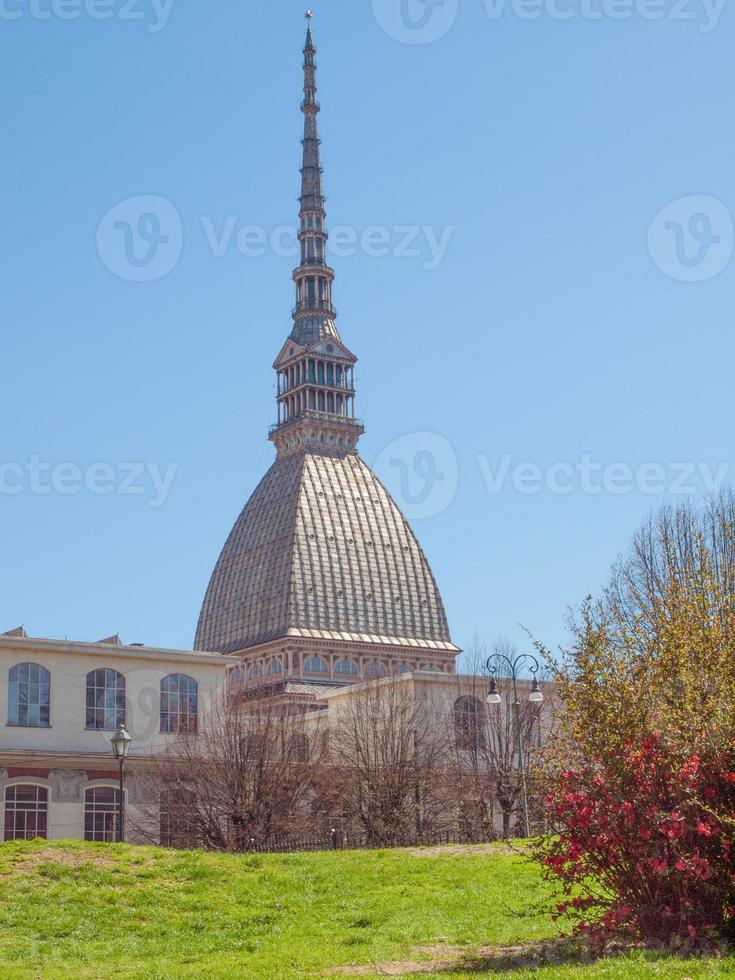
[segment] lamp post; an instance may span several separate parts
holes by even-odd
[[[505,668],[512,681],[514,699],[512,705],[515,722],[518,751],[518,765],[521,784],[524,830],[524,837],[530,837],[530,831],[525,763],[521,722],[521,703],[518,695],[517,682],[519,670],[527,665],[533,677],[532,687],[528,699],[532,704],[544,701],[537,675],[541,665],[533,654],[522,653],[513,659],[500,652],[489,657],[486,663],[486,668],[491,676],[489,691],[486,699],[488,704],[499,704],[501,700],[496,678],[499,668]]]
[[[119,790],[118,813],[118,830],[117,839],[121,844],[124,840],[124,808],[123,793],[124,781],[123,770],[126,757],[127,759],[132,739],[123,722],[115,733],[111,740],[114,755],[119,764]]]

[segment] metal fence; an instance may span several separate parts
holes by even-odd
[[[386,848],[481,844],[492,842],[499,838],[488,836],[469,836],[448,832],[439,832],[395,838],[380,839],[362,832],[355,832],[333,829],[328,832],[285,837],[251,838],[244,851],[254,853],[273,853]]]

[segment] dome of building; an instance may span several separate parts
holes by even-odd
[[[217,563],[203,606],[195,643],[197,649],[234,652],[287,635],[338,636],[355,640],[380,640],[445,649],[451,644],[445,610],[429,564],[408,523],[380,481],[356,454],[327,455],[310,450],[278,458],[253,494],[236,523]]]

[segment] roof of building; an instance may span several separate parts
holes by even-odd
[[[201,613],[194,647],[231,653],[281,637],[304,636],[409,645],[456,651],[452,646],[444,607],[429,564],[408,523],[384,486],[356,454],[321,455],[308,451],[278,458],[260,483],[235,524],[214,570]]]
[[[176,660],[221,666],[230,663],[234,664],[240,662],[233,658],[224,657],[218,652],[195,651],[153,647],[140,644],[125,644],[119,641],[112,643],[110,639],[93,642],[54,638],[31,637],[25,632],[15,630],[0,635],[0,651],[21,650],[37,653],[55,653],[88,655],[100,657],[100,655],[151,660]],[[109,646],[114,646],[115,650],[111,651]]]

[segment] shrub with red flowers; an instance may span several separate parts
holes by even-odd
[[[564,898],[555,912],[575,919],[577,930],[600,942],[619,935],[650,942],[698,945],[735,934],[735,495],[726,491],[699,512],[689,505],[664,510],[639,531],[629,554],[615,566],[609,585],[598,600],[588,599],[572,626],[573,644],[561,663],[548,656],[549,669],[557,687],[558,717],[540,776],[550,789],[547,800],[548,824],[557,836],[540,839],[534,849],[547,874],[563,884]]]
[[[575,918],[578,931],[601,943],[617,934],[668,944],[674,940],[706,942],[731,934],[735,923],[735,850],[733,836],[735,809],[735,751],[704,759],[694,754],[680,761],[656,735],[650,735],[639,747],[628,742],[613,766],[604,762],[562,772],[546,802],[552,824],[558,828],[560,835],[540,841],[536,849],[548,873],[562,881],[566,899],[557,906],[557,913]]]

